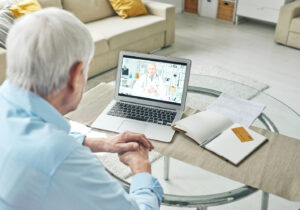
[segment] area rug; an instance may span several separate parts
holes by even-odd
[[[188,50],[183,51],[182,49],[186,48],[185,40],[178,39],[175,44],[170,47],[169,47],[152,52],[153,54],[166,56],[179,57],[190,59],[192,60],[191,74],[196,74],[212,76],[233,81],[241,83],[241,84],[249,86],[261,91],[265,90],[269,87],[268,85],[248,77],[243,76],[230,71],[230,69],[226,68],[227,67],[217,65],[213,63],[208,63],[205,61],[200,61],[197,55],[200,52],[186,51]]]
[[[126,179],[130,177],[131,175],[131,173],[130,168],[120,162],[117,154],[111,153],[95,153],[97,157],[108,170],[117,176],[122,179]],[[154,151],[150,151],[152,152],[149,152],[149,159],[152,164],[154,162],[163,156],[159,153]]]

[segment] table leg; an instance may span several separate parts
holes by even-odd
[[[164,156],[164,178],[166,181],[169,180],[169,172],[170,162],[170,158],[168,156]]]
[[[238,25],[239,23],[239,18],[237,14],[235,17],[235,24]]]
[[[263,192],[262,193],[262,197],[261,206],[261,210],[267,210],[268,208],[269,197],[269,193]]]
[[[207,210],[207,206],[199,206],[198,205],[197,210]]]

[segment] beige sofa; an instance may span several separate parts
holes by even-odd
[[[297,1],[287,4],[281,7],[280,12],[279,19],[276,27],[275,36],[275,42],[289,46],[297,48],[300,48],[300,0],[297,0]]]
[[[175,25],[175,7],[171,5],[150,1],[144,2],[149,13],[148,15],[139,16],[126,19],[123,19],[116,15],[108,0],[39,0],[43,8],[50,7],[55,7],[62,8],[73,13],[76,16],[83,22],[84,22],[91,33],[95,43],[95,54],[89,73],[89,77],[93,76],[117,66],[118,57],[120,50],[125,50],[141,52],[149,52],[170,45],[174,43]],[[5,60],[5,50],[0,47],[0,85],[5,78],[6,61]]]

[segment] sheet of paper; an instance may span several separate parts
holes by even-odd
[[[244,126],[249,127],[262,112],[264,110],[265,106],[265,105],[254,102],[236,97],[228,94],[226,93],[222,93],[213,103],[208,106],[207,110],[209,110],[222,114],[227,117],[231,119],[234,123],[238,123]]]

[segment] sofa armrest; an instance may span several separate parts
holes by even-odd
[[[165,43],[165,47],[174,43],[175,35],[175,6],[168,4],[152,1],[151,1],[144,2],[144,3],[147,9],[150,14],[158,16],[163,18],[166,19],[166,28]]]
[[[0,0],[0,9],[3,9],[4,5],[5,7],[6,1],[2,1]]]
[[[278,21],[276,28],[275,35],[275,41],[282,44],[287,44],[288,35],[292,19],[298,16],[300,16],[300,2],[299,0],[285,5],[280,8],[280,13]]]
[[[5,79],[6,73],[6,50],[0,47],[0,86]]]

